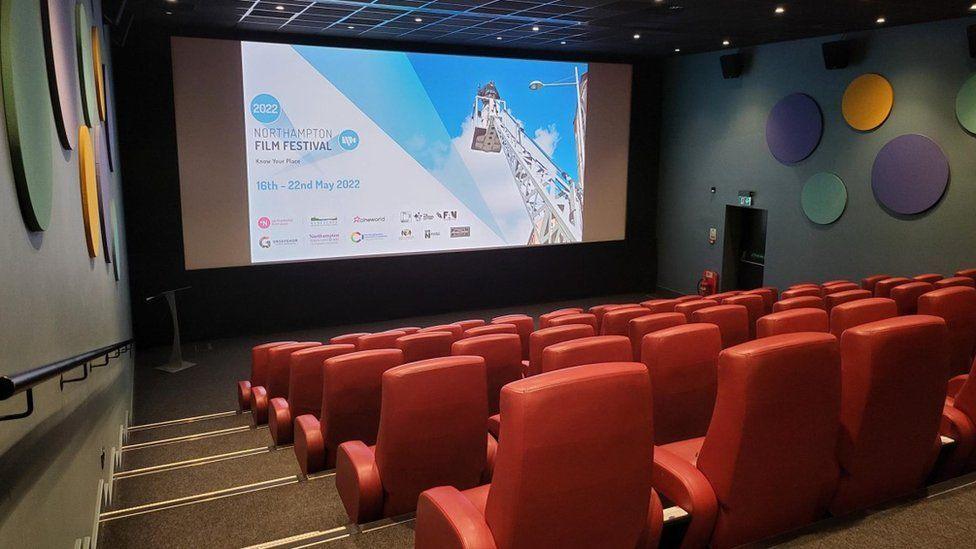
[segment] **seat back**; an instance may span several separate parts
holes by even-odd
[[[493,318],[490,324],[511,324],[515,326],[521,342],[522,348],[522,359],[526,361],[529,357],[529,336],[535,329],[535,322],[531,316],[520,314],[514,314],[510,315],[505,315]]]
[[[742,293],[741,289],[713,294],[707,297],[720,303],[724,300],[728,298],[733,297]]]
[[[566,341],[596,335],[593,326],[575,324],[541,329],[532,333],[530,337],[530,356],[527,376],[535,375],[542,372],[542,364],[543,350],[550,345]]]
[[[647,367],[651,382],[655,427],[655,444],[659,445],[704,436],[709,424],[716,397],[718,356],[721,351],[721,333],[715,324],[687,324],[664,329],[647,334],[643,339],[640,359]]]
[[[829,329],[828,316],[824,310],[815,308],[802,308],[778,312],[760,318],[757,324],[757,338],[763,338],[786,334],[804,332],[816,332],[827,333]]]
[[[403,351],[403,359],[404,363],[434,358],[450,356],[452,343],[458,339],[449,332],[426,332],[422,330],[418,333],[399,337],[396,341],[396,347]]]
[[[857,300],[872,298],[874,294],[870,291],[861,289],[855,289],[826,295],[824,299],[826,310],[829,313],[835,306]]]
[[[351,344],[355,345],[359,337],[370,334],[367,332],[354,332],[356,333],[351,333],[339,335],[331,338],[329,341],[330,344]]]
[[[427,327],[420,330],[416,333],[442,332],[446,332],[451,334],[454,341],[461,339],[464,329],[460,324],[454,323],[449,324],[444,324]]]
[[[691,321],[691,315],[694,311],[705,308],[717,306],[719,302],[709,299],[699,299],[695,300],[692,300],[681,302],[675,305],[674,312],[684,314],[689,323]]]
[[[355,352],[330,358],[323,363],[323,387],[320,428],[327,457],[326,467],[334,466],[336,450],[341,443],[358,439],[368,445],[375,444],[379,424],[381,400],[382,376],[387,369],[403,364],[403,352],[398,349],[382,349]]]
[[[976,269],[970,269],[963,269],[956,272],[954,276],[959,277],[968,277],[974,279],[976,282]]]
[[[694,311],[691,316],[691,322],[700,323],[710,323],[718,326],[721,334],[722,348],[726,348],[741,344],[750,339],[748,312],[743,305],[720,305]]]
[[[950,365],[948,375],[953,376],[968,373],[973,361],[973,355],[976,348],[976,289],[965,287],[950,287],[925,293],[918,300],[918,314],[937,316],[945,320],[949,333]]]
[[[670,313],[674,311],[674,307],[676,304],[676,300],[672,299],[655,299],[649,300],[640,303],[640,305],[646,309],[651,313]]]
[[[867,298],[837,305],[830,311],[830,332],[839,340],[844,332],[848,329],[863,324],[878,321],[897,316],[897,306],[893,300],[886,298]]]
[[[936,281],[933,285],[938,289],[958,286],[969,287],[976,287],[976,284],[972,278],[968,277],[951,277]]]
[[[964,413],[972,422],[976,423],[976,361],[968,376],[954,397],[953,407]],[[969,459],[970,465],[976,460],[976,456],[970,454]]]
[[[890,298],[895,301],[899,315],[912,315],[916,313],[917,309],[917,302],[920,296],[936,288],[930,283],[924,282],[910,282],[892,288],[890,292]]]
[[[392,368],[383,373],[380,419],[375,449],[376,464],[384,491],[384,516],[395,516],[415,510],[418,497],[422,491],[438,486],[453,486],[461,491],[479,485],[487,462],[487,436],[486,426],[488,415],[485,360],[477,356],[453,356],[413,362]]]
[[[501,412],[504,417],[492,483],[487,498],[485,517],[497,547],[575,547],[591,544],[606,547],[635,547],[648,521],[653,453],[653,434],[650,389],[645,367],[638,363],[602,363],[555,371],[509,384],[502,391]],[[585,469],[585,483],[578,476]]]
[[[816,308],[825,309],[824,301],[821,297],[813,296],[804,296],[786,299],[782,299],[774,304],[772,310],[774,313],[793,309],[806,308]]]
[[[873,292],[877,283],[878,282],[892,277],[886,274],[879,274],[877,275],[873,275],[863,278],[861,282],[861,288]]]
[[[286,344],[297,343],[294,341],[278,341],[266,343],[252,347],[251,358],[251,370],[250,381],[252,386],[264,386],[267,380],[268,360],[269,350],[277,346]]]
[[[778,290],[773,287],[764,287],[742,292],[746,295],[759,295],[762,297],[764,305],[764,314],[768,314],[772,312],[773,304],[778,300]]]
[[[596,306],[589,308],[588,312],[596,316],[597,324],[596,329],[598,334],[601,333],[604,316],[608,311],[630,308],[636,308],[641,306],[635,303],[622,304],[620,303],[615,303],[613,304],[605,304]]]
[[[624,336],[594,336],[580,338],[550,345],[545,348],[542,354],[541,371],[543,373],[581,365],[592,364],[604,362],[627,362],[632,361],[632,350],[629,339]]]
[[[419,332],[422,328],[414,326],[410,326],[408,327],[399,327],[389,330],[389,332],[396,331],[401,331],[408,335],[413,334]]]
[[[552,319],[562,315],[582,313],[584,309],[576,307],[566,308],[558,309],[548,313],[543,314],[539,316],[539,327],[540,329],[549,327],[549,323]]]
[[[911,282],[911,279],[904,277],[894,277],[886,279],[877,282],[874,287],[874,297],[882,297],[886,298],[890,297],[891,289],[899,285]]]
[[[821,287],[825,289],[839,285],[846,284],[854,284],[850,280],[844,279],[836,279],[828,281],[821,283]],[[860,286],[857,287],[860,288]]]
[[[321,342],[296,342],[271,348],[268,352],[268,360],[267,377],[265,387],[268,399],[281,397],[285,399],[288,395],[290,374],[290,355],[294,352],[305,348],[321,346]]]
[[[455,322],[454,324],[457,324],[461,326],[463,331],[465,331],[469,329],[486,325],[485,321],[481,319],[468,319]]]
[[[631,342],[634,360],[636,361],[641,359],[641,350],[642,340],[647,334],[675,326],[686,324],[688,322],[684,314],[671,312],[669,313],[662,313],[652,314],[632,319],[628,324],[628,336]]]
[[[498,334],[513,334],[517,335],[517,329],[514,324],[500,323],[469,328],[465,330],[462,335],[462,339],[487,335]],[[521,342],[518,346],[521,354]]]
[[[626,336],[628,332],[628,325],[630,320],[651,314],[646,308],[639,306],[635,307],[631,307],[615,309],[606,312],[601,323],[600,328],[602,335],[617,335]]]
[[[592,326],[595,332],[597,328],[597,320],[595,315],[591,313],[578,313],[572,314],[562,315],[549,320],[548,327],[563,326],[573,324],[582,324]]]
[[[831,512],[838,515],[881,503],[921,488],[937,457],[941,446],[938,435],[945,397],[949,355],[947,346],[948,332],[944,319],[925,315],[912,315],[859,325],[844,332],[841,338],[842,374],[841,434],[838,453],[842,474],[838,489],[831,504]]]
[[[854,290],[859,290],[861,289],[859,285],[851,282],[841,282],[828,286],[823,286],[824,297],[837,293]]]
[[[735,296],[724,299],[721,304],[724,305],[740,305],[745,307],[747,311],[749,332],[749,339],[754,339],[756,336],[756,323],[759,318],[765,315],[765,303],[761,295],[755,294],[747,294],[743,293]]]
[[[838,481],[837,443],[841,389],[840,358],[836,338],[828,334],[801,333],[769,337],[724,350],[719,357],[717,398],[712,418],[696,464],[713,487],[719,506],[711,543],[717,547],[730,547],[757,540],[813,522],[823,516]]]
[[[913,280],[923,282],[927,282],[931,284],[943,279],[944,277],[943,275],[936,273],[926,273],[928,274],[923,274],[913,277]],[[961,276],[957,274],[956,276]]]
[[[452,356],[481,356],[485,361],[487,388],[488,415],[498,414],[500,393],[503,386],[522,378],[521,351],[520,340],[516,334],[508,333],[506,334],[491,334],[472,337],[459,340],[452,345]]]
[[[823,294],[823,289],[818,286],[803,286],[783,291],[780,296],[780,301],[800,297],[811,296],[820,298]]]
[[[405,332],[400,330],[393,330],[377,333],[364,335],[357,338],[355,345],[356,350],[389,349],[396,348],[396,340],[402,336],[409,335]]]
[[[332,357],[355,352],[357,346],[350,344],[330,344],[301,349],[290,354],[288,400],[292,419],[304,414],[312,414],[318,417],[321,411],[323,380],[323,362]]]
[[[702,296],[696,295],[683,295],[675,298],[676,304],[684,303],[692,301],[695,301],[703,299]]]

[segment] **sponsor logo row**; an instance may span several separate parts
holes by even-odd
[[[400,211],[400,223],[435,221],[458,221],[458,210],[442,210],[433,212],[423,211]],[[271,218],[267,216],[261,216],[256,221],[257,227],[261,229],[269,229],[273,227],[285,227],[294,224],[295,220],[291,218]],[[339,216],[310,216],[307,221],[307,225],[311,227],[323,227],[339,225],[340,220]],[[358,215],[348,218],[349,222],[353,224],[365,224],[384,223],[388,220],[387,216],[363,216]]]
[[[445,234],[439,229],[426,229],[415,231],[409,228],[402,228],[398,240],[407,240],[421,239],[428,240],[440,238]],[[300,239],[296,237],[290,238],[274,238],[264,235],[258,238],[259,248],[266,249],[294,246],[299,244]],[[341,233],[335,232],[308,233],[307,240],[310,245],[338,244],[342,239]],[[383,232],[372,232],[354,231],[349,234],[349,240],[355,244],[366,242],[384,240],[388,239],[390,235]],[[449,227],[448,238],[468,238],[471,234],[470,226]]]

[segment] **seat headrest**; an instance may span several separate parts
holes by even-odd
[[[488,325],[474,327],[465,330],[462,335],[462,339],[466,339],[476,337],[493,334],[517,334],[517,328],[514,324],[506,323],[496,323]]]
[[[893,300],[886,298],[867,298],[840,304],[832,308],[830,314],[830,331],[835,337],[840,338],[845,330],[858,325],[897,316],[897,305]]]
[[[757,322],[757,338],[763,338],[790,333],[807,332],[828,332],[828,317],[825,310],[817,308],[800,308],[777,312],[760,318]]]
[[[389,348],[396,348],[396,340],[400,337],[407,335],[406,331],[392,330],[390,331],[382,332],[360,336],[356,341],[355,346],[357,350],[365,350]]]
[[[608,362],[626,362],[632,360],[632,350],[629,338],[622,336],[593,336],[580,338],[553,344],[546,347],[543,351],[541,369],[542,373],[580,365]]]
[[[774,303],[772,310],[774,312],[800,308],[819,308],[824,309],[825,307],[823,298],[817,296],[807,295],[808,296],[795,297],[781,300]],[[783,295],[787,294],[784,291]]]

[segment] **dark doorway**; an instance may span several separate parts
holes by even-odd
[[[726,213],[722,283],[724,291],[740,289],[752,289],[763,286],[764,274],[766,231],[767,212],[761,209],[733,206],[726,206]]]

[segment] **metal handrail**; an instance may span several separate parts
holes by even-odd
[[[134,343],[132,338],[65,359],[12,374],[0,376],[0,401],[8,399],[22,392],[26,392],[27,409],[22,413],[0,416],[0,421],[4,421],[23,418],[27,417],[33,413],[33,388],[38,385],[57,376],[61,376],[60,384],[63,391],[64,384],[87,379],[90,367],[99,367],[107,365],[111,359],[116,358],[129,351]],[[85,367],[85,373],[82,377],[73,379],[64,379],[63,375],[67,372],[80,366]],[[104,358],[105,363],[92,365],[92,361]]]

